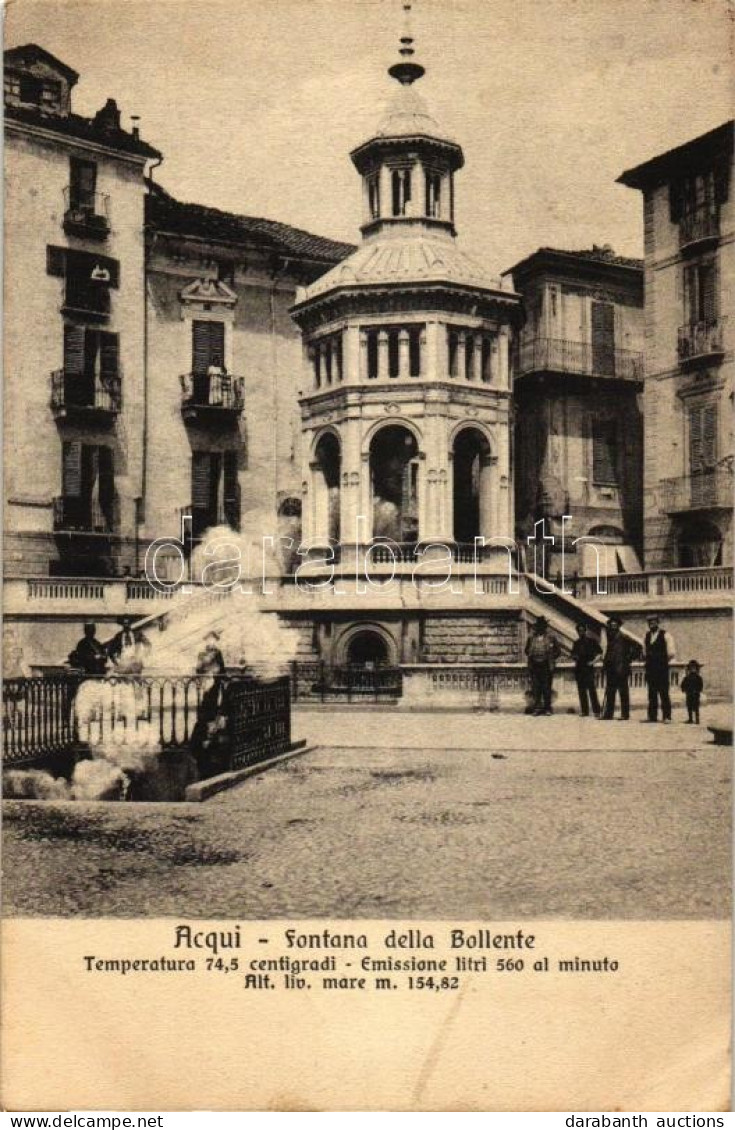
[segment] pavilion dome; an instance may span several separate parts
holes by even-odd
[[[385,114],[378,125],[375,136],[381,138],[397,138],[423,136],[434,138],[438,140],[453,141],[441,128],[429,110],[425,100],[413,85],[400,85],[392,98]]]

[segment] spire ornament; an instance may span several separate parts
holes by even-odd
[[[413,60],[414,53],[414,40],[411,28],[411,15],[412,5],[409,1],[403,5],[404,17],[404,32],[400,39],[399,53],[401,60],[390,67],[388,71],[389,75],[404,86],[410,86],[425,74],[425,68]]]

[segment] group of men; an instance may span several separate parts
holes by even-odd
[[[96,623],[90,622],[84,623],[83,636],[69,656],[70,665],[90,676],[104,675],[111,665],[130,674],[139,673],[142,668],[145,655],[150,645],[142,631],[132,629],[133,618],[126,616],[120,621],[121,629],[108,644],[102,644],[96,637]]]
[[[622,632],[622,619],[613,615],[606,623],[606,646],[604,652],[596,634],[582,621],[577,624],[577,637],[571,650],[581,714],[609,720],[614,719],[617,699],[620,703],[620,718],[627,721],[630,716],[630,677],[632,663],[641,656],[641,647]],[[670,634],[663,629],[656,613],[648,616],[648,628],[642,648],[648,694],[648,722],[658,721],[660,707],[662,722],[670,723],[672,711],[669,688],[670,667],[675,658],[674,642]],[[550,631],[547,619],[542,616],[536,620],[526,645],[530,682],[531,700],[526,713],[539,715],[552,713],[552,686],[556,663],[561,653],[559,642]],[[599,701],[595,680],[595,663],[601,655],[605,688],[602,706]]]

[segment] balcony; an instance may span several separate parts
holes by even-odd
[[[53,499],[53,517],[54,531],[58,533],[71,533],[110,536],[119,528],[118,511],[118,501],[116,496],[103,503],[99,500],[76,496],[62,495]]]
[[[67,186],[64,191],[65,210],[63,220],[63,227],[66,234],[79,238],[100,241],[106,239],[110,231],[109,212],[109,196],[101,193],[87,193],[82,197],[72,191],[71,186]]]
[[[187,524],[186,533],[184,539],[185,543],[191,542],[193,546],[199,544],[208,530],[224,526],[228,526],[231,530],[238,532],[240,528],[240,499],[234,498],[225,498],[220,506],[197,506],[192,503],[182,508],[179,512],[180,522],[190,516],[192,522]]]
[[[62,309],[62,313],[102,322],[109,319],[111,307],[110,290],[105,281],[82,282],[73,276],[67,276]]]
[[[591,343],[544,337],[521,341],[518,358],[517,377],[523,377],[535,373],[563,373],[579,375],[584,377],[623,380],[639,382],[643,380],[643,353],[634,350],[594,347]]]
[[[719,208],[715,206],[708,209],[698,209],[690,213],[683,214],[679,223],[679,245],[682,252],[696,251],[703,250],[706,245],[715,245],[720,238],[720,221]]]
[[[244,405],[244,378],[221,374],[183,374],[180,378],[182,393],[182,416],[185,421],[202,424],[233,424],[242,413]]]
[[[99,426],[110,426],[122,408],[122,395],[121,378],[117,376],[102,377],[95,375],[70,373],[61,368],[51,373],[51,409],[55,419],[81,423],[89,422]]]
[[[727,318],[713,318],[679,326],[678,332],[678,354],[681,365],[685,367],[703,362],[710,362],[724,353],[724,328]]]
[[[729,510],[732,506],[733,474],[728,469],[720,468],[695,474],[661,481],[661,508],[668,514],[684,513],[717,509]]]

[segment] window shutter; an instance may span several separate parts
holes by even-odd
[[[107,528],[111,530],[114,526],[114,503],[115,499],[114,484],[114,453],[111,447],[101,446],[97,448],[98,484],[99,504]]]
[[[81,375],[84,370],[85,340],[85,328],[67,323],[64,327],[64,369],[66,373],[73,375]]]
[[[66,497],[80,498],[81,493],[81,480],[82,444],[77,441],[69,441],[63,443],[62,462],[62,494]]]
[[[238,455],[235,450],[225,451],[223,459],[224,493],[224,509],[226,521],[233,529],[238,530],[240,523],[240,512],[238,470]]]
[[[688,324],[694,324],[697,320],[697,287],[696,266],[690,265],[684,268],[683,275],[683,290],[685,319]]]
[[[66,248],[48,245],[47,248],[47,274],[56,277],[64,277],[66,264]]]
[[[695,407],[689,411],[689,438],[690,470],[692,474],[699,474],[703,469],[704,446],[703,441],[703,413],[701,407]]]
[[[119,372],[119,335],[115,333],[102,332],[99,336],[100,338],[100,374],[103,379],[107,379],[117,377]]]
[[[700,275],[701,295],[701,309],[702,319],[710,324],[716,320],[717,314],[717,276],[715,263],[708,263],[702,267]]]
[[[614,421],[604,421],[593,424],[593,483],[600,485],[616,485],[618,480],[617,467],[617,428]]]
[[[209,510],[211,496],[211,456],[209,452],[193,452],[192,457],[192,506],[196,509]]]
[[[705,469],[711,470],[715,467],[717,460],[717,427],[718,413],[716,404],[709,404],[702,407],[702,438],[703,464]]]
[[[192,325],[192,372],[196,375],[206,375],[210,363],[209,342],[210,344],[209,329],[209,322],[193,320]]]
[[[209,350],[210,364],[224,368],[224,360],[225,328],[224,323],[216,322],[209,322]]]

